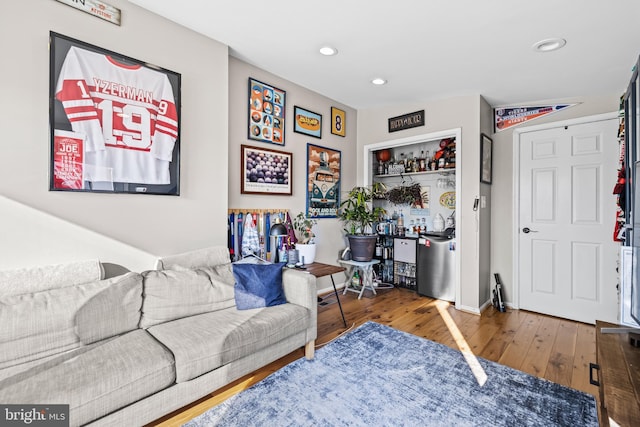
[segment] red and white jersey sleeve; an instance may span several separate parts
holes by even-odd
[[[107,56],[75,47],[70,48],[63,64],[57,84],[56,96],[62,103],[73,130],[87,134],[86,151],[86,162],[91,170],[92,165],[97,170],[93,179],[120,182],[152,184],[170,184],[169,164],[178,134],[178,118],[171,84],[166,74],[138,65],[132,66],[120,63]],[[110,179],[103,179],[108,174]]]

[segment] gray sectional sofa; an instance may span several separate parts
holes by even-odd
[[[221,246],[157,260],[159,269],[139,273],[131,272],[104,280],[102,265],[96,261],[0,273],[0,404],[70,404],[70,425],[97,425],[128,426],[143,425],[194,401],[255,370],[303,346],[307,357],[312,359],[317,329],[317,294],[314,276],[304,272],[284,269],[282,279],[287,304],[248,310],[237,310],[234,301],[234,279],[227,249]]]

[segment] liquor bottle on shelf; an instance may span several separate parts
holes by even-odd
[[[447,157],[447,151],[446,149],[442,149],[440,153],[440,157],[438,159],[438,169],[444,169],[445,165],[445,161]]]
[[[455,168],[456,160],[456,145],[455,141],[448,144],[448,151],[449,155],[448,156],[448,163],[447,167],[451,168]]]
[[[427,170],[427,159],[425,156],[424,150],[422,150],[418,159],[418,165],[419,163],[418,170],[422,172]],[[427,151],[427,155],[428,157],[428,153]]]

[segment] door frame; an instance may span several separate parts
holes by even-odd
[[[520,253],[519,249],[521,224],[519,223],[520,213],[520,145],[522,134],[533,132],[568,126],[591,123],[619,118],[618,112],[612,112],[561,121],[525,127],[513,130],[513,157],[512,161],[513,171],[513,230],[512,250],[513,256],[513,275],[512,279],[513,287],[513,300],[511,306],[515,309],[520,309],[520,285],[519,280],[520,268],[519,259]],[[612,181],[616,178],[612,176]]]
[[[430,141],[447,138],[456,138],[457,144],[462,144],[462,128],[451,129],[416,135],[408,137],[382,141],[375,143],[367,144],[363,146],[363,181],[364,185],[370,185],[372,182],[371,157],[373,152],[386,148],[390,148],[417,143],[424,141]],[[455,224],[462,224],[460,216],[461,214],[459,207],[462,184],[462,155],[456,156],[456,165],[455,169],[456,179],[456,193]],[[461,309],[461,265],[460,256],[456,253],[455,277],[455,309]],[[456,235],[462,234],[462,230],[456,229]],[[457,250],[459,251],[459,238],[456,239]],[[457,152],[460,153],[459,147]]]

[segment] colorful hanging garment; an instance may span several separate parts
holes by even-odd
[[[240,211],[237,216],[237,233],[238,249],[237,253],[240,258],[242,255],[242,250],[243,228],[243,215]]]
[[[235,226],[235,218],[233,213],[230,213],[228,219],[228,248],[230,256],[232,263],[235,259],[235,252],[234,248],[235,244],[234,240],[235,230],[234,232]]]
[[[288,211],[287,210],[286,217],[285,224],[284,224],[287,230],[287,236],[286,249],[288,249],[292,248],[295,243],[297,243],[297,239],[295,235],[295,231]]]
[[[242,241],[242,256],[255,255],[260,256],[260,245],[257,227],[254,221],[251,213],[247,213],[245,218],[243,234]]]

